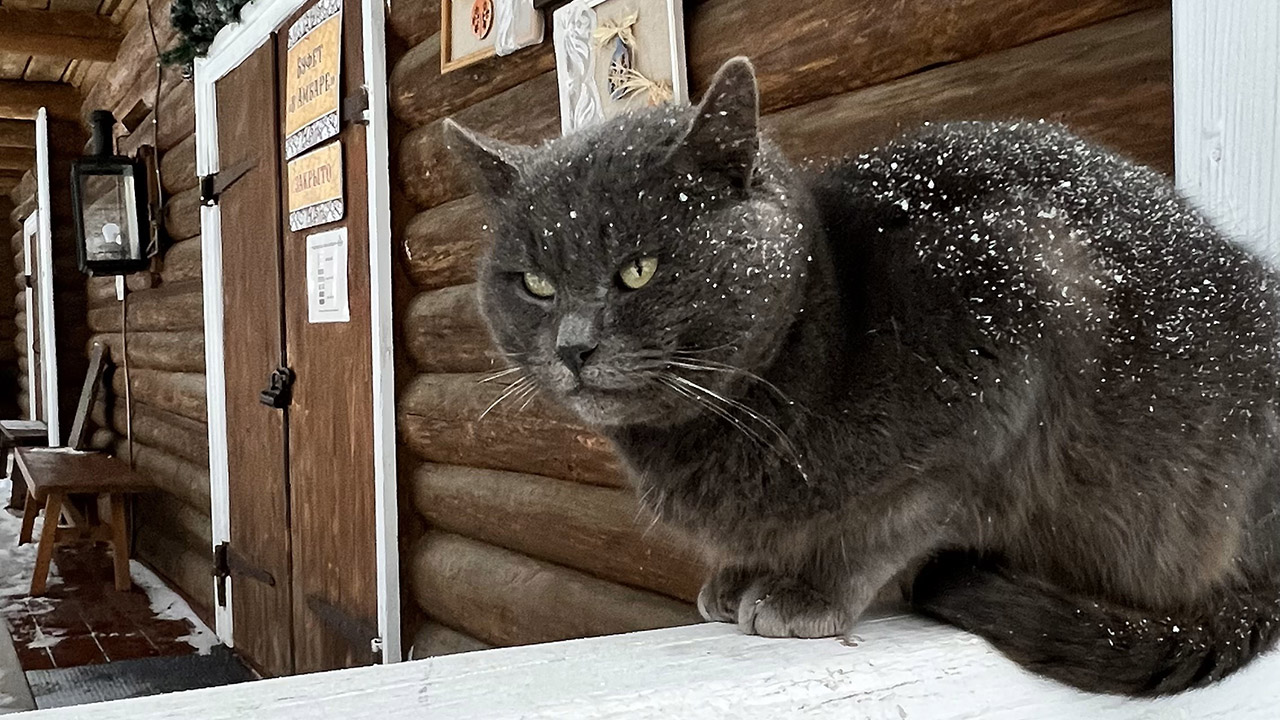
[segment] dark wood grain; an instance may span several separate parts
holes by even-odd
[[[505,367],[506,363],[501,354],[492,344],[489,333],[479,312],[475,284],[437,289],[422,293],[410,302],[403,320],[403,337],[407,351],[421,372],[456,373],[494,371]]]
[[[402,235],[399,251],[401,268],[419,289],[426,290],[475,282],[477,259],[490,242],[485,228],[487,212],[478,196],[468,196],[420,212],[409,221]]]

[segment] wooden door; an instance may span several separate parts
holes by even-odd
[[[25,318],[26,354],[28,362],[28,417],[32,420],[45,421],[43,383],[43,370],[41,360],[41,342],[39,300],[36,290],[38,261],[35,254],[38,250],[39,221],[38,211],[28,217],[23,223],[23,247]]]
[[[234,644],[249,661],[269,676],[294,673],[287,433],[287,412],[261,404],[259,396],[274,369],[286,362],[281,299],[280,170],[277,139],[276,66],[275,46],[268,42],[216,84],[220,172],[233,175],[252,163],[252,168],[223,191],[219,199],[223,263],[224,353],[226,380],[226,422],[228,438],[230,534],[225,565],[230,572]]]
[[[294,585],[294,641],[297,672],[307,672],[371,663],[375,658],[370,645],[378,633],[374,466],[372,435],[372,372],[367,201],[365,126],[345,121],[339,135],[344,157],[346,214],[342,221],[290,233],[287,216],[279,219],[284,239],[285,319],[289,364],[296,374],[288,431]],[[306,241],[309,235],[341,227],[346,229],[349,322],[312,324],[308,316]],[[363,81],[361,3],[347,0],[343,11],[341,98],[350,98]],[[284,62],[287,45],[287,23],[278,34],[281,79],[289,72]],[[291,22],[311,7],[308,3]]]

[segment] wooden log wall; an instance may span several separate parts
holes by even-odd
[[[157,148],[164,198],[163,225],[170,244],[148,272],[128,277],[128,316],[123,319],[113,278],[92,278],[83,283],[87,304],[86,320],[92,335],[78,350],[82,356],[93,341],[108,345],[117,366],[109,382],[109,402],[95,410],[95,421],[112,435],[95,437],[95,443],[108,443],[122,458],[128,456],[124,399],[125,378],[119,367],[123,352],[122,321],[128,332],[134,464],[161,489],[137,502],[137,555],[190,599],[197,612],[210,621],[212,606],[210,504],[202,302],[199,196],[195,159],[193,86],[174,71],[165,71],[156,105],[155,53],[145,14],[139,13],[129,26],[117,57],[85,91],[84,113],[103,106],[123,117],[141,104],[146,112],[144,120],[117,141],[120,151],[129,155],[145,144]],[[174,31],[163,21],[155,26],[162,49],[174,43]],[[155,18],[168,18],[168,0],[151,1]]]
[[[398,424],[402,448],[402,509],[416,511],[429,529],[403,546],[407,595],[429,620],[407,631],[419,656],[688,622],[701,574],[700,562],[683,542],[658,530],[648,531],[606,442],[543,401],[508,403],[479,418],[504,387],[478,381],[504,365],[486,337],[475,303],[475,259],[485,246],[483,210],[442,139],[442,120],[447,117],[504,140],[533,144],[559,132],[558,100],[551,42],[443,75],[439,71],[439,0],[396,0],[389,16],[393,53],[389,92],[399,141],[393,162],[404,202],[396,207]],[[1171,42],[1169,0],[974,0],[941,10],[933,0],[797,0],[783,7],[772,0],[693,0],[685,3],[689,77],[695,100],[723,60],[742,53],[752,58],[759,74],[765,129],[794,160],[861,151],[925,120],[1051,118],[1166,172],[1172,169]]]

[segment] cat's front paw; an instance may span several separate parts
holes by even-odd
[[[738,617],[738,608],[740,597],[758,576],[739,567],[725,567],[715,571],[702,587],[697,598],[697,606],[701,615],[705,620],[713,622],[736,622]]]
[[[742,632],[768,637],[820,638],[841,635],[847,632],[855,619],[849,611],[832,597],[815,589],[799,580],[784,578],[772,578],[754,581],[741,596],[737,608],[737,622]]]

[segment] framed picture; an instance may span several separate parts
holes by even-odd
[[[573,130],[634,108],[670,102],[685,104],[689,103],[683,17],[681,0],[573,0],[553,12],[554,39],[563,133]]]
[[[445,73],[491,57],[507,55],[523,47],[540,43],[544,35],[544,24],[542,12],[534,7],[534,0],[441,0],[441,72]]]

